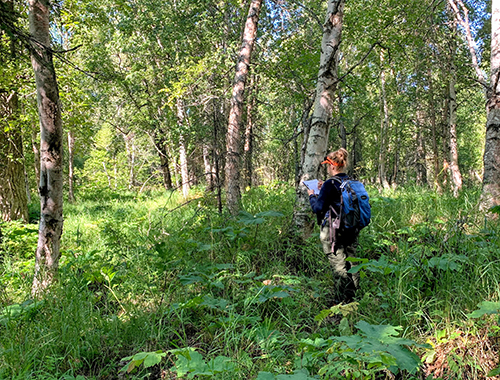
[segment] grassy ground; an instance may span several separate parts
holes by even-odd
[[[279,379],[349,378],[356,379],[409,378],[483,378],[498,365],[500,250],[498,228],[476,211],[477,190],[466,191],[457,199],[418,188],[380,194],[372,190],[373,222],[361,232],[357,269],[362,277],[357,303],[332,307],[331,298],[333,279],[316,235],[303,244],[290,237],[294,192],[283,186],[255,188],[243,195],[244,212],[235,218],[217,214],[214,198],[194,189],[187,204],[178,194],[161,192],[80,194],[77,204],[65,204],[65,220],[59,282],[42,301],[29,300],[37,235],[37,224],[3,223],[0,251],[0,379],[89,379],[156,378]]]

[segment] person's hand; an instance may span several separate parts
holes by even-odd
[[[323,181],[319,180],[318,181],[318,189],[320,190],[323,184]]]
[[[309,196],[314,195],[314,190],[312,190],[308,189],[307,192]]]

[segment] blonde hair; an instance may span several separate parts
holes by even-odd
[[[346,149],[342,148],[339,149],[339,150],[332,152],[327,155],[327,159],[331,160],[338,169],[341,170],[345,169],[348,165],[348,153]]]

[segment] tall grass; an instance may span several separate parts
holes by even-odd
[[[362,356],[350,357],[338,342],[330,348],[312,344],[316,339],[356,334],[358,322],[363,320],[373,325],[402,326],[403,336],[423,343],[438,332],[472,324],[466,316],[483,300],[498,301],[500,275],[498,225],[484,222],[484,216],[476,211],[478,190],[468,190],[457,199],[418,188],[412,188],[379,194],[372,188],[373,221],[360,235],[358,270],[362,277],[358,308],[349,309],[340,325],[321,312],[331,307],[332,274],[315,236],[302,244],[289,236],[295,193],[286,186],[256,187],[244,194],[242,204],[245,212],[236,217],[217,213],[214,199],[196,188],[187,200],[172,192],[82,194],[78,203],[65,205],[65,220],[59,281],[41,301],[30,301],[30,288],[36,239],[36,225],[2,224],[3,238],[0,248],[1,313],[0,318],[0,378],[11,379],[112,379],[125,376],[141,378],[149,372],[151,378],[168,378],[170,369],[181,354],[172,350],[193,347],[207,360],[220,356],[230,358],[237,366],[214,374],[216,378],[246,379],[301,370],[317,376],[320,370],[336,371],[335,363],[342,363],[345,377],[369,378],[390,367],[382,362],[369,369]],[[163,363],[129,375],[118,374],[124,363],[121,359],[139,352],[158,351],[169,353]],[[326,359],[336,352],[336,358]]]

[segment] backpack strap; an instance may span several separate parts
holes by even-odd
[[[342,190],[347,180],[351,179],[348,177],[344,179],[337,176],[332,176],[331,180],[340,184],[339,188],[340,194],[340,203],[339,212],[337,213],[334,208],[330,204],[329,209],[329,234],[331,245],[331,251],[333,254],[336,240],[336,232],[340,227],[342,218],[343,204]],[[332,218],[332,216],[334,213],[336,217]]]

